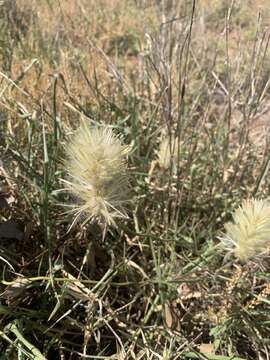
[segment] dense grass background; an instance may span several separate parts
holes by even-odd
[[[248,196],[267,197],[269,192],[268,178],[269,156],[268,125],[270,113],[269,90],[269,1],[212,1],[58,0],[5,0],[0,5],[0,215],[1,317],[0,359],[236,359],[268,359],[270,355],[269,280],[269,258],[242,264],[220,247],[218,237],[233,210]],[[117,229],[107,229],[105,239],[98,223],[83,227],[79,223],[68,232],[72,219],[64,213],[61,203],[77,201],[56,190],[63,188],[60,179],[65,177],[64,146],[82,119],[92,124],[110,124],[132,147],[129,163],[132,192],[128,220],[119,222]],[[163,138],[169,140],[171,156],[168,167],[164,168],[158,156]]]

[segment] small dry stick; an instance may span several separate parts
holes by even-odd
[[[252,309],[261,303],[262,300],[266,298],[270,295],[270,284],[267,284],[261,292],[253,299],[246,304],[245,308],[246,310],[251,309]]]
[[[232,302],[231,295],[234,289],[237,284],[243,273],[242,268],[238,266],[236,266],[236,268],[231,279],[227,282],[227,285],[225,290],[224,299],[223,299],[221,308],[218,314],[217,319],[219,319],[218,322],[223,322],[227,315],[228,311],[231,307],[232,306]]]

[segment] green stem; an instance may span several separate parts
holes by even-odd
[[[34,356],[34,359],[37,360],[46,360],[46,359],[37,348],[24,338],[15,324],[16,323],[11,323],[5,327],[5,330],[8,330],[14,334],[17,338],[27,349],[31,351]]]

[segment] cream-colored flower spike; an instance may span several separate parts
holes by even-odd
[[[114,134],[111,128],[105,127],[100,128],[96,127],[90,127],[85,123],[76,131],[72,140],[66,145],[67,160],[65,165],[69,176],[68,180],[63,180],[66,184],[66,190],[70,191],[75,196],[76,200],[71,212],[75,215],[74,220],[71,226],[80,219],[84,219],[84,224],[91,220],[95,219],[103,223],[116,226],[115,220],[126,216],[124,205],[128,199],[128,190],[127,167],[126,158],[129,151],[129,147],[122,144],[121,139]]]
[[[167,136],[162,139],[158,152],[158,162],[161,167],[161,168],[166,169],[170,168],[171,160],[173,165],[176,165],[177,160],[178,156],[178,139],[172,136],[171,141],[170,140],[169,136]]]
[[[246,261],[250,258],[260,255],[268,249],[270,245],[270,203],[266,200],[249,199],[244,201],[240,207],[233,213],[233,222],[228,223],[225,225],[226,233],[221,239],[226,248],[234,251],[235,255],[242,261]]]

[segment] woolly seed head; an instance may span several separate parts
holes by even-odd
[[[162,140],[159,147],[158,154],[158,162],[161,168],[165,169],[169,169],[170,168],[171,160],[174,166],[175,165],[177,161],[178,155],[178,138],[172,137],[170,141],[169,136],[165,136]]]
[[[243,261],[247,261],[249,258],[257,256],[266,251],[270,244],[270,205],[268,201],[264,200],[249,199],[244,201],[240,207],[233,213],[233,222],[227,223],[225,226],[226,234],[220,239],[225,247],[230,250],[233,250],[236,256]]]
[[[74,195],[77,201],[71,209],[75,216],[74,220],[71,226],[79,219],[83,217],[85,223],[91,220],[95,219],[107,224],[116,226],[115,219],[118,218],[126,217],[124,206],[127,200],[128,188],[128,181],[126,172],[127,168],[126,157],[129,151],[128,146],[123,145],[120,138],[116,136],[110,128],[105,127],[103,128],[91,127],[83,123],[74,135],[73,139],[67,144],[66,149],[67,157],[66,166],[69,178],[63,181],[67,184],[66,189]]]

